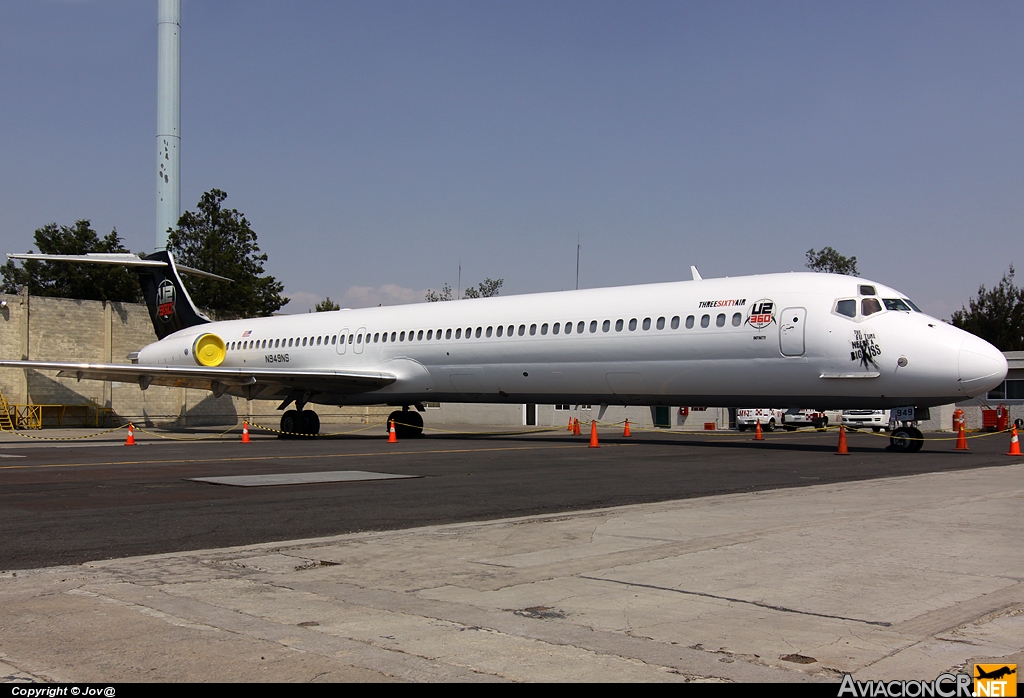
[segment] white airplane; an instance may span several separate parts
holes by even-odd
[[[703,280],[692,266],[693,281],[546,293],[212,322],[196,309],[177,273],[203,273],[176,266],[170,254],[163,251],[140,258],[133,255],[7,255],[12,258],[97,262],[132,266],[139,278],[159,340],[141,349],[130,364],[0,361],[0,366],[60,371],[62,377],[137,382],[143,390],[152,385],[181,386],[251,398],[282,400],[281,431],[318,434],[320,420],[308,404],[353,405],[384,404],[402,408],[391,415],[403,437],[422,432],[422,402],[638,405],[776,406],[815,409],[927,407],[968,399],[996,387],[1006,378],[1007,361],[993,345],[922,312],[903,293],[866,279],[822,273],[786,273]],[[921,448],[921,435],[911,418],[891,435],[893,449],[912,452]]]

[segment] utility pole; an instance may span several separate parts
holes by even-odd
[[[180,0],[158,0],[157,136],[156,239],[156,249],[166,249],[169,228],[176,228],[180,214],[180,23],[181,5]]]
[[[579,271],[580,249],[580,244],[579,231],[578,234],[577,252],[576,263],[576,290],[580,289],[579,288]]]

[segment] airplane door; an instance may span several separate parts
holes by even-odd
[[[348,335],[350,331],[347,327],[340,330],[337,348],[337,352],[340,354],[345,354],[347,350],[347,345]]]
[[[787,308],[780,313],[779,318],[780,346],[781,353],[785,356],[802,356],[805,351],[805,334],[806,308]]]
[[[354,345],[354,354],[361,354],[363,350],[363,346],[366,340],[365,332],[366,328],[361,326],[356,332],[356,342]]]

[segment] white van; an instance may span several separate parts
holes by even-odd
[[[783,424],[783,411],[779,409],[763,408],[751,408],[749,409],[737,409],[736,414],[736,428],[740,431],[744,431],[749,428],[754,430],[759,420],[763,431],[771,432]]]

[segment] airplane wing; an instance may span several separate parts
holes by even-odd
[[[0,367],[59,371],[58,377],[138,383],[142,389],[155,385],[211,390],[217,398],[226,393],[254,399],[267,399],[297,391],[321,393],[326,392],[349,394],[369,392],[385,387],[398,379],[394,374],[374,372],[319,370],[251,369],[232,367],[197,367],[129,364],[79,363],[0,360]]]

